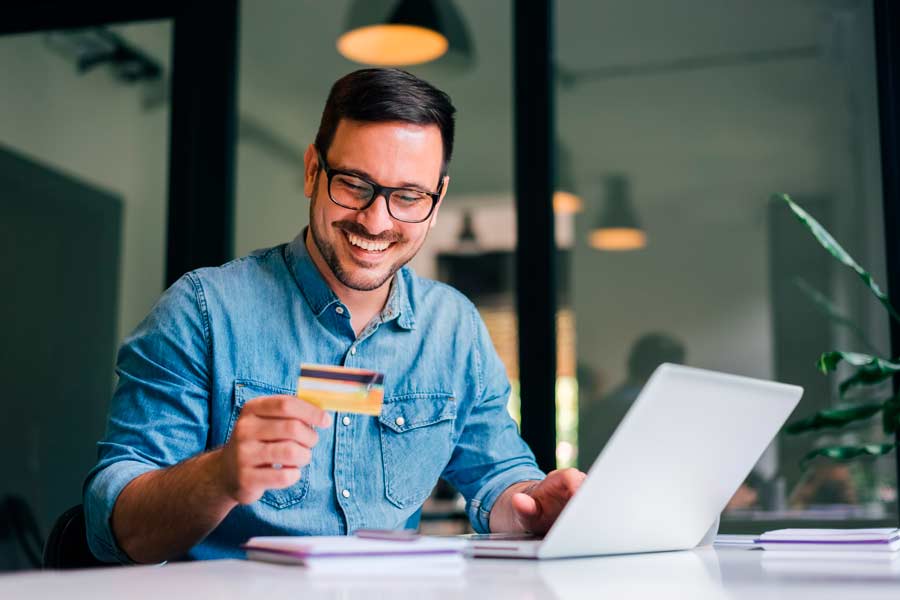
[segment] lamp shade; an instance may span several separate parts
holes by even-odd
[[[633,250],[643,248],[646,244],[646,234],[640,225],[630,199],[628,179],[620,175],[606,177],[604,181],[605,195],[605,206],[589,236],[589,242],[591,246],[599,250],[620,251]]]
[[[364,64],[382,66],[400,66],[420,64],[435,60],[448,52],[449,42],[441,14],[434,0],[395,0],[388,2],[377,0],[355,0],[351,6],[344,33],[337,40],[338,51],[349,60]]]

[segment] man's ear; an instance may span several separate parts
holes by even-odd
[[[310,144],[307,148],[304,154],[304,195],[310,199],[313,195],[316,176],[319,170],[319,163],[317,153],[314,144]]]
[[[442,205],[448,189],[450,180],[449,176],[444,176],[443,180],[443,184],[441,190],[441,194],[438,202],[435,207],[429,223],[429,229],[433,228],[437,222],[437,218],[439,210]]]

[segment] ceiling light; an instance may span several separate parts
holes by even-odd
[[[601,214],[595,227],[591,230],[588,241],[592,247],[599,250],[616,251],[625,251],[639,249],[646,246],[646,234],[640,225],[629,197],[629,189],[627,177],[619,175],[606,177],[604,181],[606,194],[604,210]]]
[[[450,44],[435,0],[404,0],[389,2],[373,0],[356,0],[350,10],[345,31],[337,40],[338,51],[349,60],[364,64],[382,66],[400,66],[420,64],[435,60],[446,53]]]

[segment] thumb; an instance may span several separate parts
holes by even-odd
[[[512,497],[512,506],[519,517],[526,522],[531,520],[539,516],[541,512],[541,508],[532,496],[525,493],[515,493]]]

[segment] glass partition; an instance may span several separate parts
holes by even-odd
[[[819,373],[815,363],[822,352],[836,349],[890,352],[886,313],[856,277],[827,254],[773,194],[785,191],[812,213],[881,284],[886,285],[872,2],[739,1],[717,2],[614,1],[601,3],[572,0],[556,4],[558,135],[569,156],[560,155],[561,173],[569,169],[584,204],[574,215],[574,234],[562,257],[570,272],[567,306],[574,316],[578,402],[578,465],[587,470],[657,364],[673,362],[802,385],[807,390],[792,419],[826,408],[862,401],[861,397],[840,398],[836,378]],[[897,493],[893,457],[838,463],[818,458],[801,470],[801,459],[814,448],[884,440],[878,418],[855,427],[797,436],[778,435],[726,509],[723,530],[760,520],[880,520],[895,517]],[[884,399],[890,390],[880,390],[871,397]]]
[[[0,274],[4,291],[0,300],[0,365],[5,387],[0,433],[0,496],[20,497],[33,512],[44,536],[62,511],[80,502],[83,478],[96,461],[95,442],[103,436],[109,399],[115,382],[114,363],[117,344],[142,320],[163,290],[166,228],[171,21],[159,21],[130,25],[0,36],[0,228]]]

